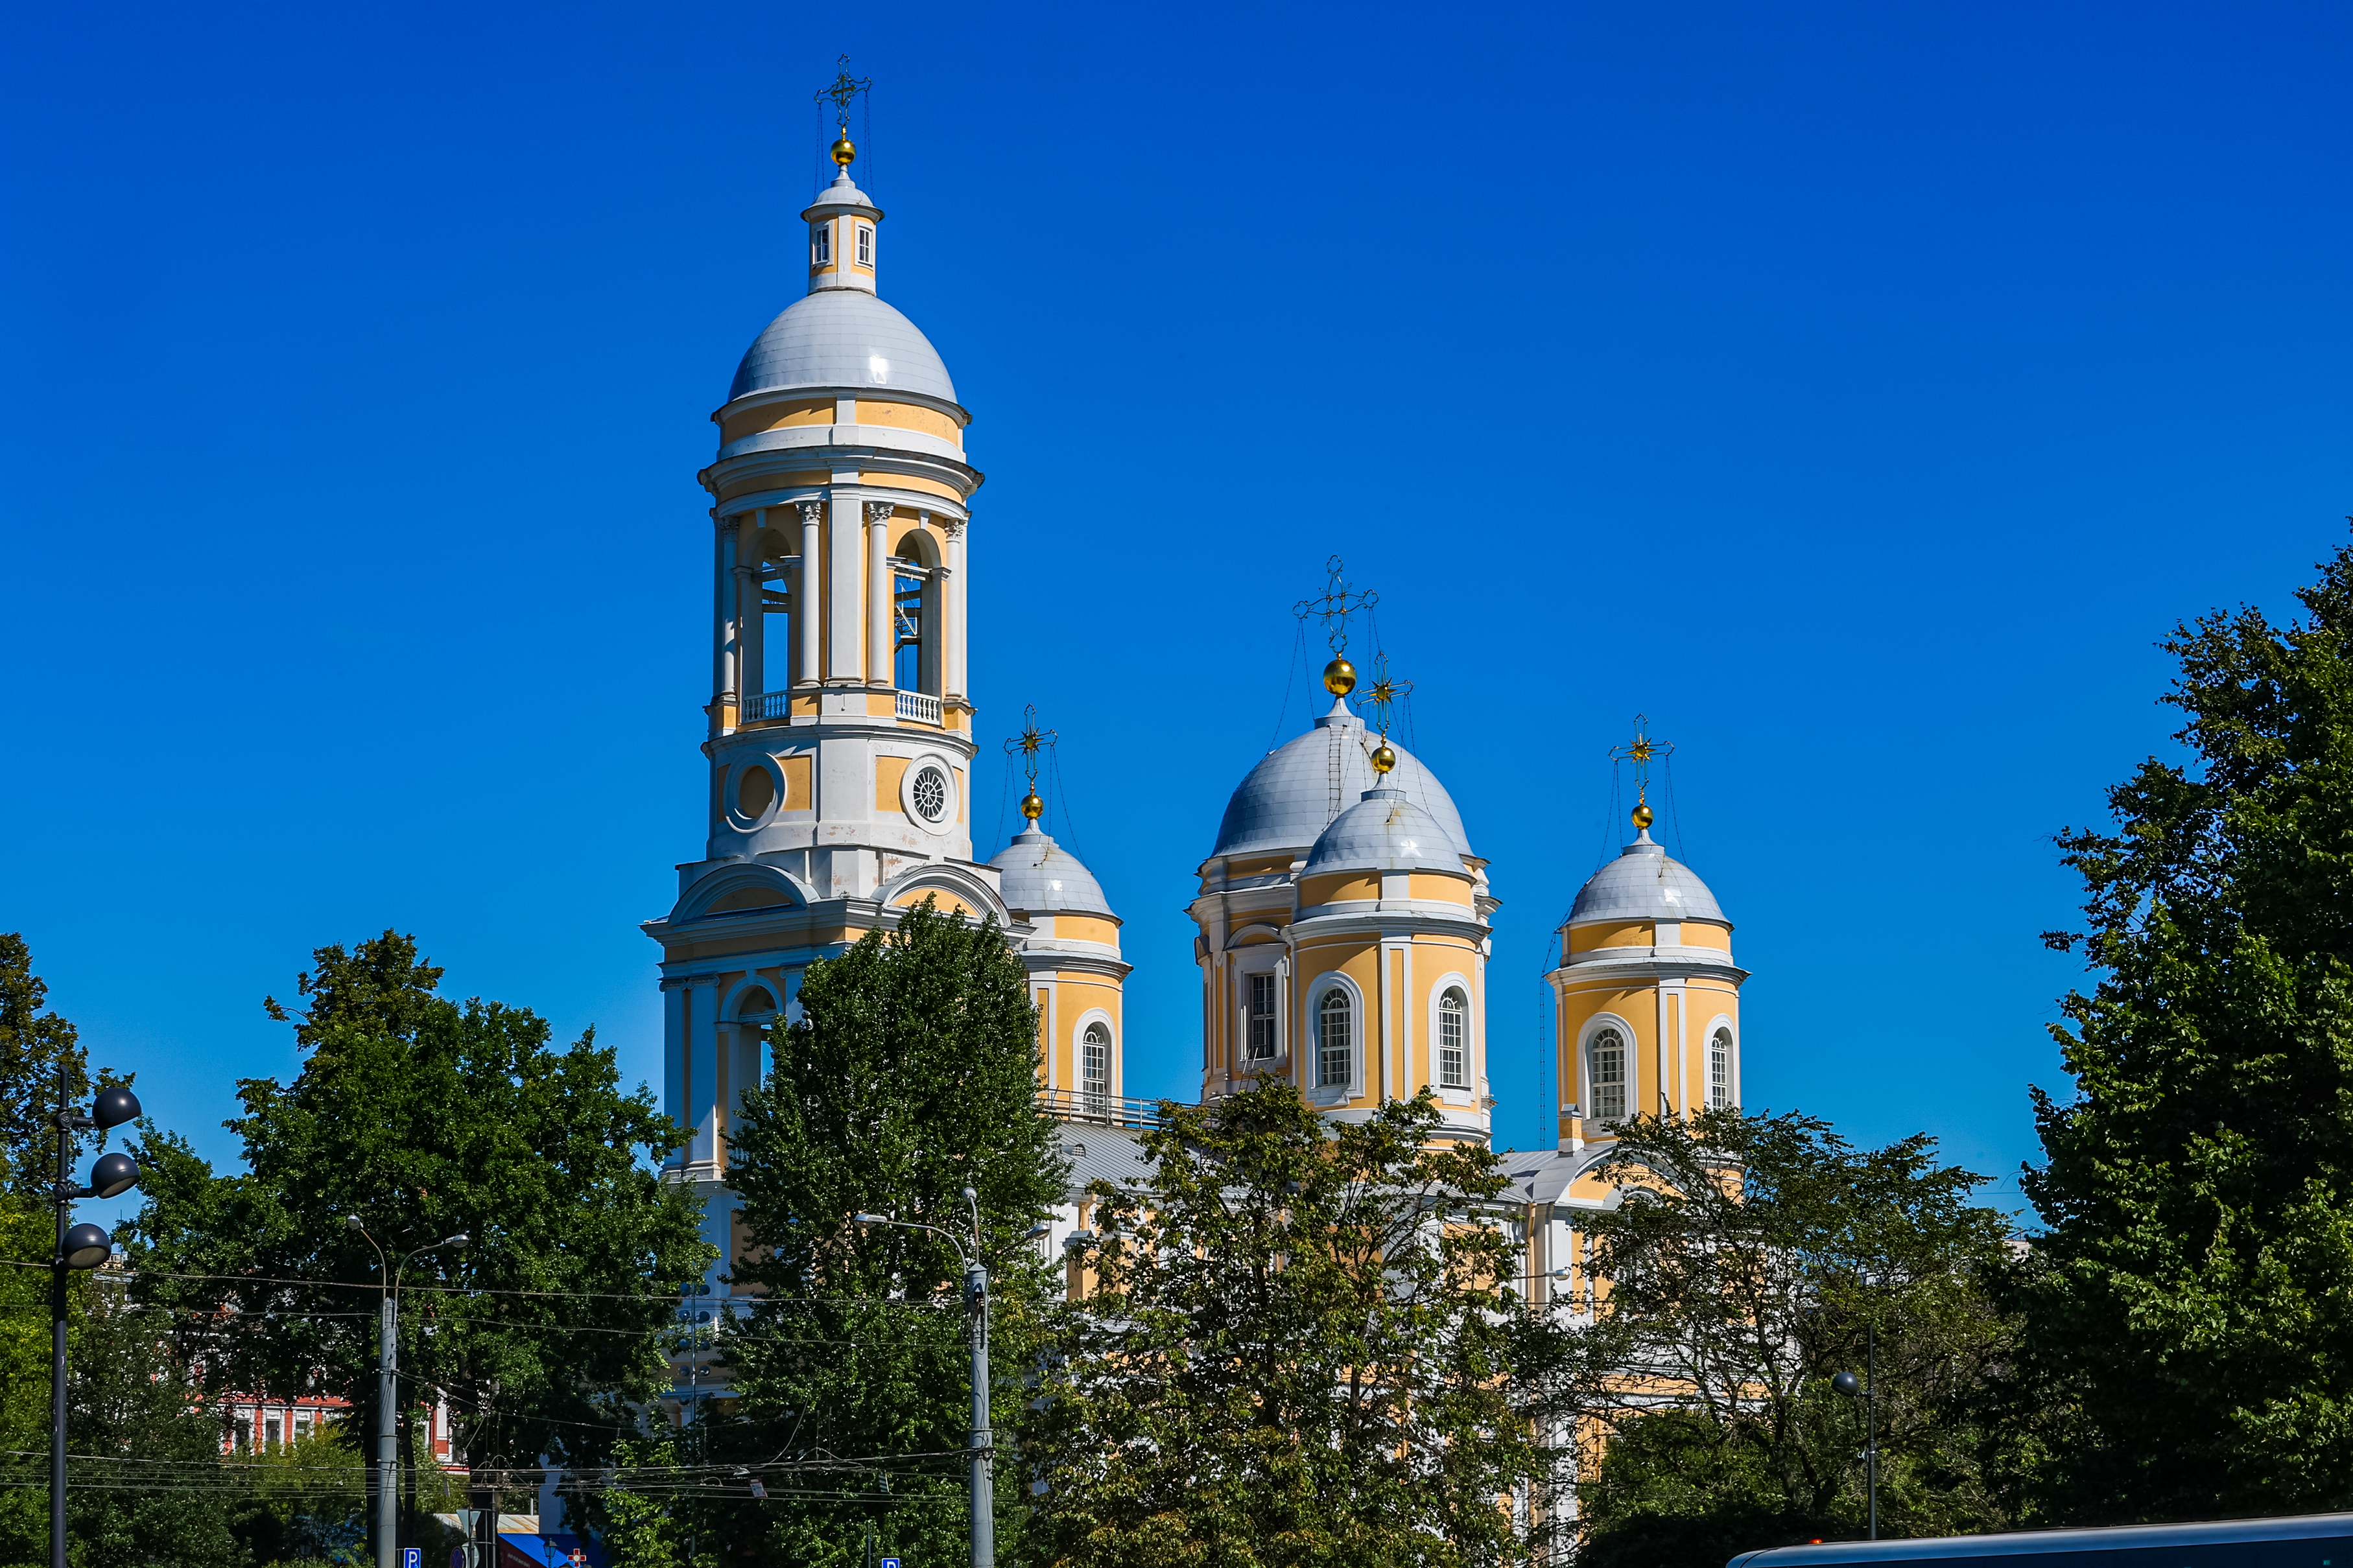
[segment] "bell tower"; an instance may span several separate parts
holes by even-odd
[[[724,1191],[729,1125],[744,1090],[760,1081],[769,1026],[796,1013],[801,973],[929,896],[944,910],[997,918],[1018,943],[1034,928],[1007,916],[997,868],[974,862],[971,823],[972,707],[967,695],[965,571],[973,496],[984,480],[963,446],[968,417],[939,354],[918,329],[878,293],[880,208],[855,183],[845,100],[832,183],[800,214],[807,289],[752,342],[719,409],[716,458],[697,476],[712,502],[712,687],[706,714],[703,855],[680,867],[676,904],[642,929],[662,948],[667,1109],[693,1132],[671,1173],[707,1187],[710,1234],[725,1273],[734,1241]]]

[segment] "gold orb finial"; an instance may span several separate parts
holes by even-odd
[[[1395,751],[1385,741],[1371,752],[1370,763],[1377,774],[1386,775],[1396,766],[1397,757]]]
[[[1327,690],[1336,696],[1345,697],[1354,689],[1357,682],[1356,672],[1352,663],[1343,657],[1335,657],[1324,668],[1323,681]]]
[[[1646,801],[1639,801],[1631,815],[1631,821],[1638,830],[1646,830],[1655,818]]]
[[[1023,816],[1034,824],[1042,814],[1044,804],[1042,799],[1033,791],[1024,797],[1020,803],[1020,809]]]
[[[831,149],[832,159],[845,173],[857,155],[856,148],[849,138],[845,125],[840,131],[839,139]]]

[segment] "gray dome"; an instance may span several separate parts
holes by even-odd
[[[1711,891],[1687,867],[1667,856],[1644,830],[1610,862],[1588,880],[1578,893],[1566,923],[1609,920],[1630,921],[1698,920],[1727,923]]]
[[[1439,822],[1398,788],[1377,787],[1365,791],[1360,800],[1335,819],[1317,840],[1306,860],[1302,876],[1351,869],[1406,870],[1417,868],[1463,871],[1461,851]]]
[[[1008,909],[1036,913],[1062,912],[1113,913],[1098,882],[1081,862],[1035,826],[1013,838],[1008,847],[989,862],[1000,871],[1001,896]]]
[[[1228,802],[1212,856],[1308,849],[1341,813],[1376,785],[1396,790],[1430,816],[1460,853],[1472,853],[1456,805],[1432,773],[1392,738],[1398,762],[1385,780],[1374,772],[1369,761],[1370,739],[1364,722],[1336,701],[1333,710],[1316,721],[1315,727],[1266,755],[1248,774]]]
[[[809,294],[785,310],[763,331],[744,355],[729,393],[729,402],[754,392],[797,388],[874,388],[913,393],[954,404],[956,395],[943,361],[921,331],[902,313],[863,289],[830,288]]]

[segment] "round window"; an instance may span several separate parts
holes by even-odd
[[[939,824],[945,816],[948,802],[948,784],[944,773],[935,765],[926,764],[919,769],[910,788],[915,812],[927,823]]]
[[[765,764],[754,763],[744,768],[739,776],[736,792],[738,815],[749,821],[756,822],[766,814],[776,796],[773,777]]]

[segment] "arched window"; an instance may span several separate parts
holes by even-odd
[[[1727,1109],[1732,1105],[1731,1068],[1733,1043],[1729,1029],[1719,1028],[1711,1038],[1708,1063],[1708,1103],[1711,1109]]]
[[[1109,1068],[1111,1036],[1107,1026],[1100,1021],[1088,1024],[1082,1034],[1080,1069],[1082,1110],[1086,1114],[1103,1115],[1108,1113]]]
[[[1319,1033],[1318,1085],[1324,1088],[1347,1087],[1351,1078],[1352,1050],[1351,1002],[1348,993],[1336,985],[1323,994],[1318,1007]]]
[[[1450,988],[1440,996],[1439,1010],[1439,1080],[1442,1088],[1462,1088],[1467,1086],[1467,1000],[1461,989]]]
[[[1627,1057],[1624,1038],[1615,1027],[1604,1027],[1595,1033],[1590,1041],[1588,1080],[1591,1102],[1586,1111],[1590,1118],[1605,1121],[1622,1121],[1626,1115],[1627,1095],[1626,1077]]]

